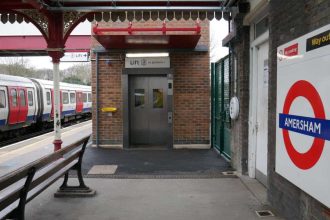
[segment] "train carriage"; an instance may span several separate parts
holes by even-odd
[[[36,86],[31,80],[23,77],[12,76],[8,75],[0,75],[0,131],[4,131],[13,129],[17,129],[23,127],[28,126],[36,122],[38,109],[37,102]]]
[[[0,132],[4,132],[10,130],[17,130],[23,127],[29,126],[35,123],[51,125],[50,122],[52,122],[54,117],[54,96],[53,83],[52,81],[37,79],[30,79],[23,77],[4,75],[0,74]],[[61,116],[64,121],[66,121],[82,117],[82,116],[91,114],[92,101],[91,98],[91,87],[66,83],[60,83],[60,104]]]

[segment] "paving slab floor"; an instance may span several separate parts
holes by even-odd
[[[97,191],[96,196],[91,198],[54,198],[53,194],[61,184],[61,179],[29,203],[26,208],[26,220],[48,220],[52,219],[71,220],[178,220],[249,220],[260,219],[254,211],[266,208],[258,200],[245,186],[239,178],[197,179],[108,179],[86,178],[86,184]],[[267,219],[280,219],[276,217],[268,217]]]
[[[116,169],[113,175],[118,177],[125,177],[135,175],[163,175],[161,176],[176,175],[185,176],[189,175],[210,176],[220,174],[224,171],[231,171],[232,169],[229,162],[228,162],[213,149],[205,150],[167,150],[169,149],[161,150],[150,149],[142,150],[118,150],[102,148],[87,147],[83,160],[83,174],[85,175],[96,165],[103,166],[107,165],[116,166]]]

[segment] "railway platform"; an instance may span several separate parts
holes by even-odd
[[[212,220],[256,220],[260,219],[279,220],[279,217],[275,217],[259,218],[254,211],[269,209],[269,207],[253,193],[262,192],[262,187],[255,182],[243,182],[238,178],[189,179],[118,179],[96,178],[85,178],[86,184],[96,190],[97,196],[90,198],[54,198],[54,193],[60,185],[61,181],[53,185],[26,206],[26,220],[33,220],[55,219],[70,220],[110,220],[114,219],[119,220],[165,220],[169,219],[182,220],[199,220],[203,219]],[[254,192],[248,189],[246,183],[254,189]]]
[[[88,219],[102,220],[109,219],[144,219],[179,219],[210,219],[236,219],[259,219],[255,211],[270,210],[266,197],[266,189],[258,182],[249,178],[235,175],[229,163],[213,150],[121,150],[116,150],[92,147],[91,142],[85,152],[83,162],[83,170],[86,184],[97,192],[97,196],[90,198],[54,198],[54,194],[62,182],[61,179],[46,190],[29,203],[26,208],[26,219],[40,220],[45,219],[81,220]],[[52,133],[50,133],[24,141],[0,149],[0,172],[1,176],[48,154],[53,152]],[[86,122],[63,129],[63,146],[73,143],[82,136],[91,134],[91,122]],[[73,183],[77,180],[70,177],[69,182]],[[281,219],[278,217],[269,217],[266,219]]]
[[[11,172],[46,155],[54,152],[54,146],[53,144],[54,136],[53,132],[52,132],[42,135],[0,148],[0,177],[7,173]],[[62,129],[63,141],[63,146],[66,146],[75,142],[82,136],[86,136],[91,134],[92,130],[92,124],[90,120],[85,122],[81,123],[68,127]]]

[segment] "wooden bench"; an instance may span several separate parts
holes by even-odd
[[[95,191],[86,186],[83,180],[81,168],[83,155],[89,139],[89,136],[81,139],[77,142],[31,163],[0,178],[0,219],[17,219],[22,220],[24,219],[25,205],[58,179],[64,175],[64,179],[63,183],[60,187],[55,196],[71,196],[75,197],[84,196],[91,196],[95,195]],[[76,170],[79,182],[79,186],[68,186],[69,170]]]

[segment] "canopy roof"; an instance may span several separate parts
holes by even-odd
[[[161,20],[163,21],[176,19],[178,20],[182,19],[203,20],[207,19],[211,20],[215,18],[219,20],[223,17],[224,19],[229,20],[233,14],[239,13],[241,9],[246,10],[246,4],[240,4],[233,6],[235,2],[239,2],[239,0],[146,0],[11,0],[9,1],[0,1],[0,20],[3,24],[8,22],[12,23],[16,22],[20,23],[24,21],[33,23],[40,31],[46,41],[49,55],[53,57],[54,62],[58,62],[63,53],[67,39],[74,28],[81,22],[85,20],[91,21],[120,21]]]
[[[101,28],[97,25],[93,27],[94,36],[104,48],[109,49],[187,49],[191,49],[195,48],[201,36],[201,28],[198,22],[197,22],[195,27],[167,27],[165,21],[161,27],[134,27],[130,21],[128,28],[122,27],[113,27]]]
[[[225,19],[229,18],[230,12],[234,9],[230,7],[225,6],[228,0],[207,0],[203,1],[191,0],[159,0],[157,1],[147,0],[74,0],[13,0],[9,1],[0,1],[1,23],[19,21],[23,20],[16,14],[11,14],[9,10],[21,10],[36,9],[42,12],[61,12],[90,13],[86,18],[90,21],[110,21],[108,20],[117,21],[117,20],[124,21],[126,20],[131,21],[135,20],[137,21],[150,19],[155,20],[159,19],[161,20],[184,19],[186,20],[191,19],[195,20],[199,18],[201,20],[208,19],[210,20],[215,19],[220,20],[224,15]]]

